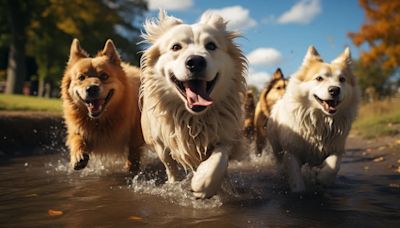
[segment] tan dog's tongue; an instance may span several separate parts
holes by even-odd
[[[185,88],[186,96],[189,107],[198,106],[208,106],[212,104],[212,100],[206,92],[207,82],[202,80],[192,80],[185,82]]]

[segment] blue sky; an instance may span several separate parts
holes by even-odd
[[[231,0],[149,0],[149,10],[148,17],[157,17],[159,8],[167,9],[169,15],[180,18],[186,23],[195,23],[205,10],[213,10],[229,21],[228,28],[241,31],[243,37],[236,40],[249,60],[249,74],[247,78],[248,83],[261,87],[269,80],[271,75],[277,67],[281,68],[287,78],[298,69],[309,45],[314,45],[325,61],[330,61],[340,54],[346,46],[350,47],[354,58],[358,58],[359,51],[347,36],[348,31],[357,32],[364,21],[364,14],[357,0]]]

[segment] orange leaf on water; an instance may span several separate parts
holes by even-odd
[[[142,217],[133,215],[134,216],[130,216],[129,215],[128,220],[139,221],[143,221],[143,218]]]
[[[48,211],[48,215],[51,216],[60,216],[64,214],[64,212],[60,210],[56,210],[50,209]]]
[[[381,157],[376,158],[372,161],[375,162],[379,162],[384,161],[384,157],[381,156]]]

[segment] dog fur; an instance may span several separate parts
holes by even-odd
[[[330,63],[324,63],[315,48],[310,46],[300,69],[290,78],[286,92],[282,99],[277,102],[273,109],[267,126],[268,136],[274,152],[285,169],[292,192],[303,192],[309,187],[317,185],[328,186],[333,184],[340,167],[341,160],[344,152],[345,142],[351,128],[352,122],[356,116],[359,100],[359,92],[356,80],[351,71],[351,57],[349,48],[345,49],[343,53]]]
[[[247,90],[244,102],[244,115],[245,113],[244,120],[244,135],[247,139],[250,144],[253,141],[255,133],[254,119],[255,111],[255,107],[254,96],[252,90]]]
[[[265,146],[267,138],[267,132],[266,128],[268,119],[270,115],[272,108],[277,101],[282,98],[285,92],[288,80],[284,78],[284,75],[279,67],[274,73],[272,78],[261,92],[255,111],[254,120],[255,129],[256,149],[256,154],[259,155],[261,154],[263,149]]]
[[[194,170],[194,175],[191,181],[191,187],[196,197],[201,198],[206,198],[216,194],[220,186],[228,165],[228,159],[232,154],[241,152],[243,123],[242,118],[242,102],[246,89],[246,85],[243,73],[246,68],[246,61],[244,56],[233,40],[239,34],[226,30],[226,23],[221,17],[207,12],[203,14],[199,22],[191,25],[185,24],[179,19],[167,15],[161,10],[158,20],[148,20],[144,25],[146,33],[143,38],[151,45],[144,53],[141,60],[141,84],[140,97],[142,104],[142,124],[145,141],[158,153],[159,157],[165,166],[169,183],[177,180],[177,164],[182,165],[186,169]],[[177,86],[188,86],[193,78],[202,83],[213,83],[214,87],[209,94],[189,96]],[[194,56],[207,64],[203,72],[194,74],[188,67],[188,59]],[[188,92],[188,87],[183,88]],[[200,107],[195,105],[201,103]]]
[[[92,58],[81,48],[78,40],[74,39],[70,51],[70,56],[61,85],[64,117],[67,128],[67,139],[66,143],[70,150],[70,161],[75,170],[83,169],[89,161],[89,154],[105,155],[109,154],[118,155],[125,155],[128,148],[128,164],[131,171],[137,172],[139,168],[140,148],[144,142],[141,131],[140,118],[140,111],[138,107],[138,93],[140,85],[140,73],[139,69],[121,62],[120,58],[112,41],[107,39],[104,49],[98,53],[96,57]]]

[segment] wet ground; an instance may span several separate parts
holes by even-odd
[[[185,180],[176,184],[164,184],[165,174],[159,163],[150,156],[146,161],[148,166],[146,174],[132,177],[123,170],[123,162],[112,165],[94,161],[90,167],[81,172],[70,170],[67,163],[67,154],[61,149],[54,148],[54,154],[13,157],[0,162],[0,227],[144,227],[264,227],[268,226],[325,227],[400,227],[400,142],[393,138],[366,141],[351,137],[348,143],[346,155],[334,187],[304,195],[290,194],[284,182],[268,156],[257,158],[252,156],[248,161],[232,162],[229,169],[229,175],[218,195],[206,200],[195,200],[189,190],[189,181]]]

